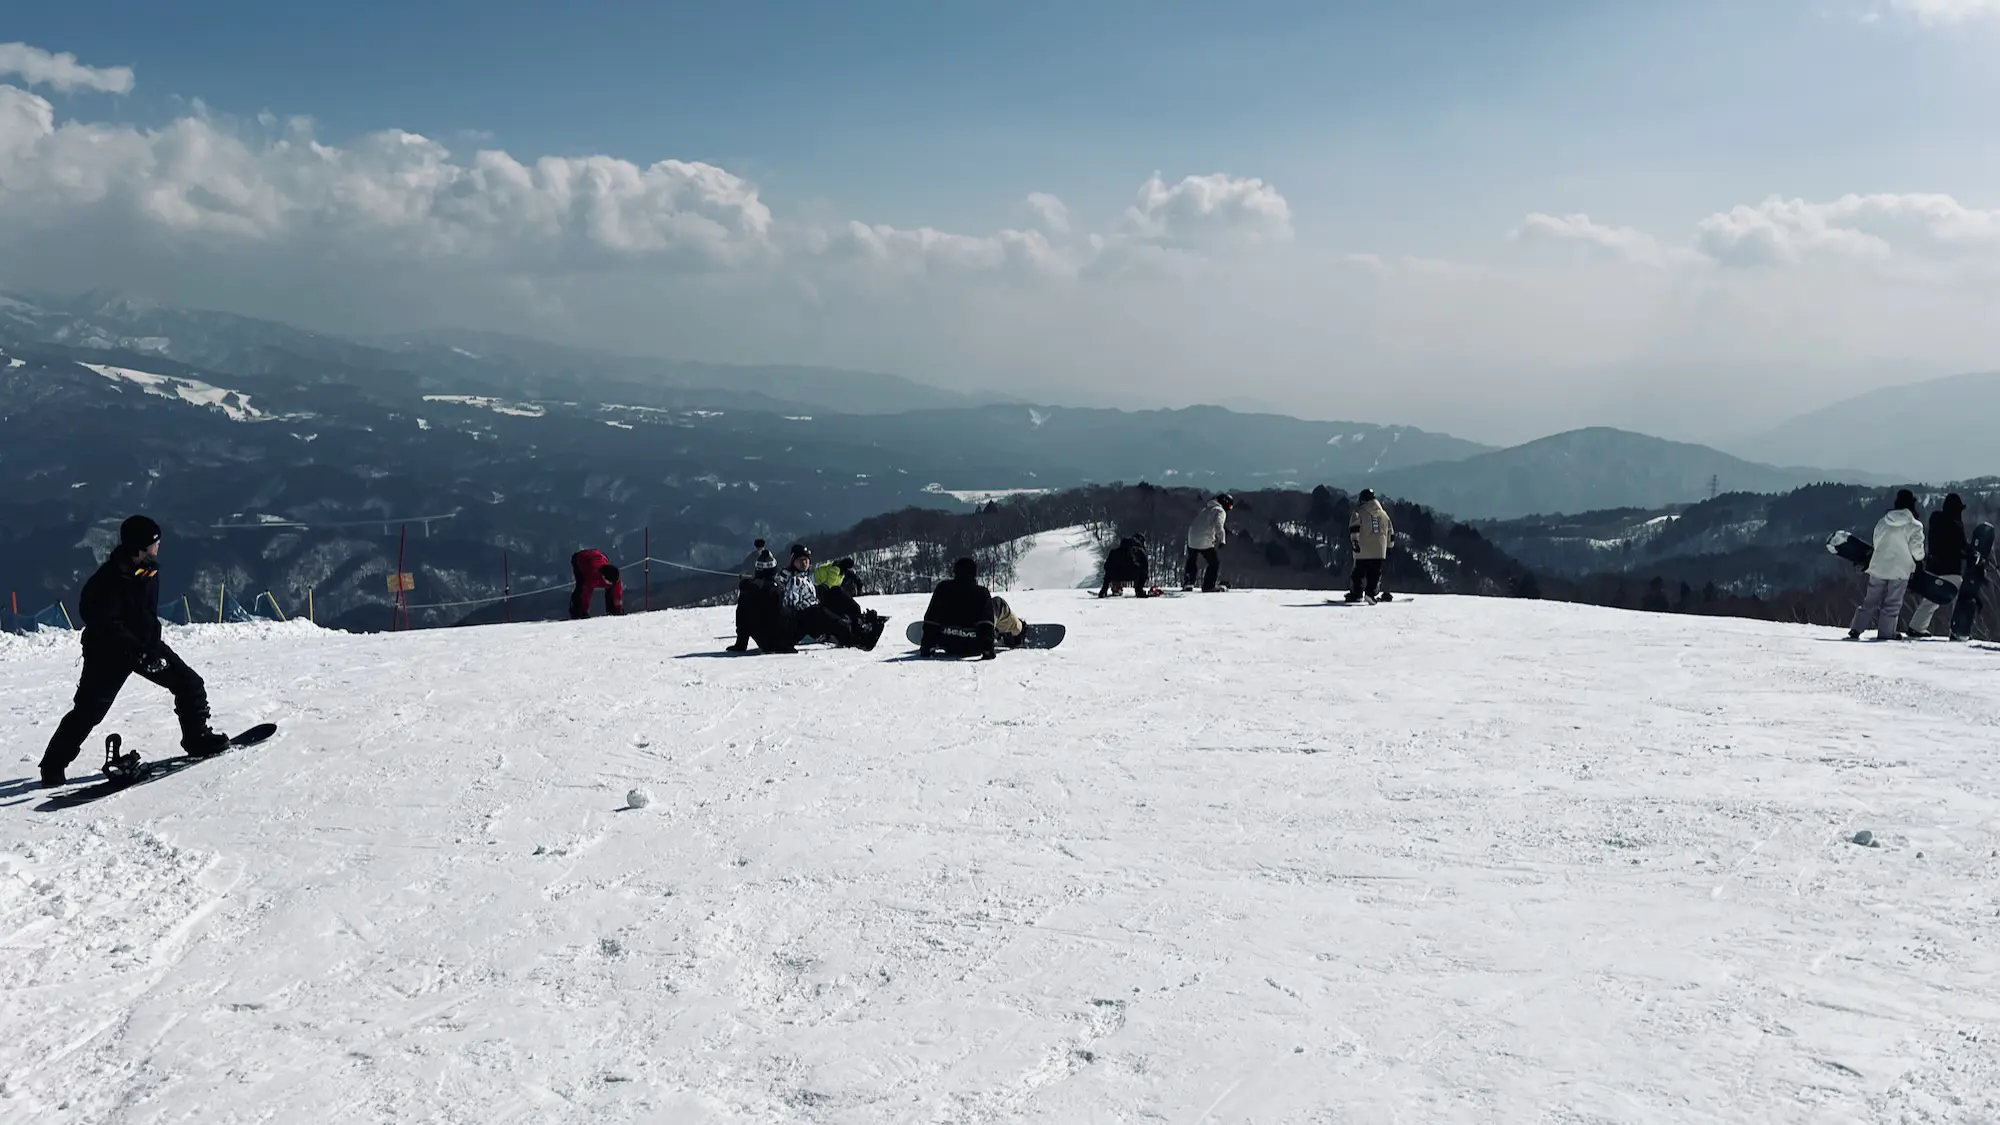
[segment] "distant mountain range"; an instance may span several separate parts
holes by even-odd
[[[987,404],[911,409],[944,394],[904,381],[809,369],[740,369],[633,360],[492,337],[369,344],[238,317],[104,298],[54,308],[15,297],[0,305],[0,467],[10,485],[0,496],[0,585],[34,605],[69,597],[108,544],[116,519],[141,508],[159,516],[175,540],[167,572],[197,616],[219,611],[217,592],[272,592],[289,612],[311,599],[322,622],[380,628],[404,519],[413,533],[404,567],[417,575],[418,605],[496,595],[506,572],[516,590],[565,581],[569,553],[588,545],[634,560],[650,539],[653,556],[695,567],[733,568],[755,535],[789,540],[911,505],[965,511],[951,491],[1055,489],[1094,481],[1155,479],[1211,489],[1360,478],[1372,471],[1481,452],[1487,447],[1413,429],[1230,413],[1216,408],[1135,412]],[[818,404],[859,401],[899,413],[827,411]],[[646,374],[656,362],[679,374]]]
[[[1594,511],[1619,507],[1653,507],[1702,499],[1715,491],[1779,493],[1808,484],[1832,481],[1860,484],[1888,483],[1887,478],[1863,471],[1779,467],[1746,461],[1704,446],[1670,441],[1617,429],[1591,428],[1558,434],[1517,446],[1451,461],[1389,470],[1374,475],[1371,486],[1383,494],[1415,500],[1463,519],[1505,519],[1535,514]]]
[[[1850,464],[1883,473],[1901,473],[1919,481],[1951,481],[2000,474],[2000,371],[1951,376],[1867,393],[1794,418],[1770,430],[1733,445],[1775,459],[1814,464]]]

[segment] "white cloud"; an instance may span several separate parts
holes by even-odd
[[[1926,24],[1959,24],[1983,19],[2000,17],[2000,0],[1891,0],[1891,7],[1897,11],[1909,15]]]
[[[0,78],[18,77],[31,86],[46,85],[65,93],[79,89],[119,94],[129,93],[134,87],[134,72],[128,67],[96,68],[80,64],[74,55],[67,53],[55,54],[18,42],[0,43]]]
[[[1289,242],[1292,236],[1290,205],[1275,187],[1258,178],[1234,178],[1224,174],[1190,175],[1169,186],[1156,171],[1139,190],[1137,201],[1125,211],[1120,233],[1128,240],[1168,250],[1200,252],[1225,252]]]
[[[1690,263],[1698,256],[1686,249],[1669,247],[1653,236],[1630,227],[1614,227],[1596,222],[1586,214],[1574,214],[1560,217],[1542,213],[1528,215],[1511,236],[1518,241],[1529,243],[1551,243],[1583,245],[1608,258],[1651,267],[1663,267]]]
[[[1865,195],[1850,194],[1825,203],[1773,197],[1755,206],[1741,205],[1702,220],[1697,227],[1697,243],[1705,253],[1726,265],[1755,265],[1800,262],[1819,254],[1846,258],[1952,262],[1972,258],[2000,262],[2000,211],[1971,208],[1949,195],[1932,193],[1882,193]]]

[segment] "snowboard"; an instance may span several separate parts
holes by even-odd
[[[232,737],[222,752],[210,755],[187,755],[149,763],[140,759],[136,751],[122,752],[122,737],[116,734],[108,735],[106,741],[105,781],[58,793],[39,806],[39,811],[54,811],[87,803],[139,784],[170,775],[233,750],[251,747],[268,740],[279,730],[275,723],[262,723]]]
[[[1919,568],[1909,579],[1909,591],[1917,597],[1948,607],[1958,596],[1958,590],[1939,576]],[[1863,569],[1872,561],[1873,549],[1871,543],[1845,531],[1837,531],[1828,540],[1826,546],[1828,551]]]
[[[1983,592],[1995,544],[1995,525],[1981,522],[1970,537],[1970,552],[1966,562],[1956,608],[1951,619],[1950,637],[1955,640],[1968,640],[1983,603]]]
[[[1056,648],[1066,636],[1066,626],[1059,624],[1027,624],[1024,629],[1024,639],[1018,648],[1046,650]],[[921,647],[923,639],[924,623],[916,620],[906,628],[906,636],[910,644]],[[1009,648],[1004,642],[996,643],[996,652]]]
[[[1328,598],[1326,604],[1346,606],[1348,605],[1363,606],[1385,604],[1397,604],[1404,603],[1414,600],[1408,595],[1396,595],[1392,596],[1380,597],[1372,601],[1366,600],[1350,601],[1344,597]]]

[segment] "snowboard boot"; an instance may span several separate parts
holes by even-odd
[[[184,730],[181,746],[184,752],[193,757],[207,757],[219,754],[228,748],[230,741],[230,736],[208,729],[205,723],[200,728]]]
[[[858,647],[864,651],[874,651],[886,627],[886,620],[870,610],[864,617],[857,642]]]
[[[42,788],[57,788],[67,784],[64,768],[44,766],[40,770],[40,784]]]
[[[1860,630],[1850,630],[1846,636],[1846,640],[1856,642],[1860,641],[1862,634]]]
[[[734,644],[727,647],[726,651],[733,653],[743,653],[747,651],[748,647],[748,639],[739,637]]]
[[[1363,595],[1358,591],[1349,591],[1344,597],[1344,601],[1350,604],[1355,604],[1360,603],[1363,599]]]
[[[1384,591],[1376,595],[1374,600],[1378,602],[1392,602],[1395,600],[1392,593]]]

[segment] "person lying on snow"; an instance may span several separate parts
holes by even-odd
[[[82,668],[72,710],[60,721],[40,761],[40,783],[46,789],[66,784],[66,769],[80,753],[83,740],[105,719],[127,679],[135,673],[172,693],[185,753],[196,757],[218,754],[228,747],[228,737],[209,728],[210,711],[203,680],[162,640],[158,610],[158,559],[162,530],[152,519],[135,514],[120,525],[120,542],[83,587],[79,599],[84,626],[81,639]]]
[[[939,652],[961,656],[977,655],[986,660],[995,659],[996,634],[993,598],[989,590],[977,582],[977,562],[969,557],[955,561],[953,578],[939,583],[925,613],[920,654],[929,656]]]
[[[1123,539],[1107,554],[1103,569],[1103,582],[1098,597],[1121,596],[1125,585],[1131,585],[1137,597],[1150,597],[1150,566],[1144,535],[1134,535]]]
[[[614,616],[624,614],[621,573],[600,550],[586,549],[575,553],[572,558],[574,584],[570,606],[570,619],[584,619],[588,617],[593,594],[599,589],[605,590],[605,604],[607,613]]]

